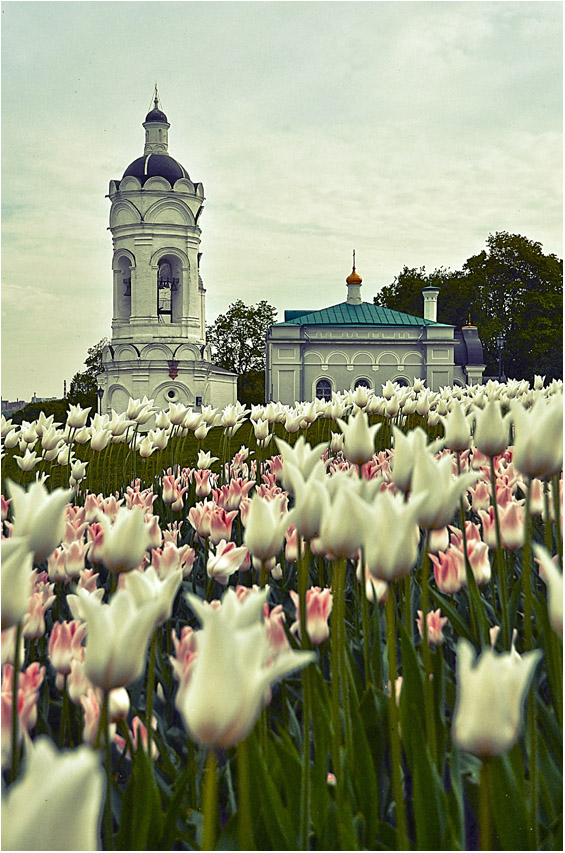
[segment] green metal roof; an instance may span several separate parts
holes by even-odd
[[[366,302],[359,304],[350,304],[343,302],[318,311],[285,311],[285,322],[275,324],[279,326],[297,326],[310,325],[343,326],[359,325],[372,326],[427,326],[432,325],[443,326],[447,324],[438,323],[419,317]]]

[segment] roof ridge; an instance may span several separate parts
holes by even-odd
[[[365,301],[358,304],[352,304],[345,301],[313,311],[306,311],[298,316],[275,325],[345,325],[350,323],[362,325],[415,325],[419,326],[438,325],[442,326],[447,324],[439,323],[414,315]]]

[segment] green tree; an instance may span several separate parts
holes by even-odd
[[[442,268],[426,274],[425,268],[404,268],[391,285],[384,287],[374,299],[376,304],[421,316],[423,312],[422,288],[431,285],[439,287],[438,320],[459,327],[470,321],[478,327],[483,345],[487,375],[497,375],[498,366],[497,335],[504,334],[503,362],[505,374],[510,377],[532,379],[535,373],[545,374],[548,380],[562,377],[562,261],[554,255],[544,255],[541,244],[519,235],[497,232],[487,238],[485,250],[467,260],[458,272]]]
[[[90,406],[92,409],[92,413],[96,412],[98,403],[97,396],[97,375],[102,372],[102,352],[104,347],[109,344],[108,338],[103,338],[95,345],[88,349],[88,353],[85,362],[86,370],[82,372],[77,372],[73,377],[71,381],[67,398],[70,404],[79,404],[84,407]]]
[[[543,253],[541,244],[520,235],[497,232],[486,239],[486,250],[468,259],[463,266],[461,280],[480,296],[476,319],[483,344],[488,373],[495,373],[493,366],[497,360],[496,336],[502,333],[505,339],[503,357],[505,373],[508,377],[533,379],[534,374],[545,374],[548,379],[561,378],[563,374],[562,342],[563,336],[563,288],[562,284],[563,262],[556,255]]]
[[[232,371],[238,374],[238,398],[245,403],[264,402],[264,382],[266,335],[276,316],[276,309],[264,300],[249,306],[238,300],[231,304],[225,314],[219,315],[214,323],[207,329],[207,342],[211,345],[213,362],[219,366]]]

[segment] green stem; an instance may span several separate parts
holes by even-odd
[[[67,692],[67,679],[68,677],[65,673],[64,678],[62,701],[62,706],[60,728],[60,742],[59,744],[62,749],[65,744],[65,737],[67,728],[69,724],[69,700]]]
[[[554,517],[555,531],[556,553],[562,565],[562,541],[561,518],[560,485],[560,479],[558,475],[555,475],[552,479],[552,489],[553,499]]]
[[[386,605],[387,644],[390,686],[388,721],[389,729],[392,781],[392,789],[396,812],[396,826],[397,850],[409,850],[407,832],[405,805],[402,776],[400,737],[398,729],[398,710],[396,702],[397,655],[396,616],[396,582],[390,584]]]
[[[305,667],[302,672],[303,704],[303,728],[300,805],[300,832],[299,849],[308,850],[310,819],[310,752],[311,744],[310,729],[311,707],[311,690],[310,667]]]
[[[373,682],[370,643],[370,629],[369,610],[366,589],[364,552],[362,548],[361,555],[361,576],[360,587],[361,605],[364,663],[364,675],[365,687],[369,686]],[[379,606],[376,602],[374,606]]]
[[[300,628],[301,646],[302,649],[310,649],[311,645],[307,630],[307,591],[309,583],[309,566],[308,555],[303,552],[301,538],[297,530],[297,582],[299,601]]]
[[[381,606],[377,600],[374,601],[374,612],[375,626],[374,635],[376,639],[377,653],[373,660],[374,666],[374,682],[378,690],[382,690],[383,683],[382,666],[382,645],[381,622]]]
[[[545,482],[543,485],[544,491],[544,513],[545,517],[544,526],[544,532],[545,536],[544,540],[546,549],[551,553],[553,552],[553,533],[550,509],[550,490],[549,483]]]
[[[529,690],[528,709],[529,759],[530,801],[530,807],[531,811],[529,824],[530,846],[530,850],[539,850],[538,791],[537,741],[536,718],[535,710],[536,694],[535,682]]]
[[[133,761],[135,750],[133,743],[126,721],[122,719],[118,721],[118,727],[126,743],[126,747],[129,754],[131,760]]]
[[[202,850],[214,850],[216,845],[216,833],[217,829],[219,805],[218,798],[218,786],[217,757],[214,749],[210,749],[207,754],[204,773],[202,799],[203,824],[202,837]]]
[[[492,799],[491,782],[491,759],[488,757],[483,760],[480,771],[478,814],[480,850],[487,851],[492,850],[492,827],[491,804]]]
[[[524,650],[529,652],[533,647],[533,630],[532,617],[533,605],[532,574],[531,519],[530,513],[531,499],[531,482],[529,479],[526,486],[526,494],[524,519],[525,529],[525,540],[522,553],[522,578],[524,601]]]
[[[336,802],[339,821],[342,811],[344,790],[345,792],[342,762],[342,748],[343,738],[341,718],[340,691],[340,632],[339,628],[340,612],[338,602],[343,595],[342,582],[343,573],[342,569],[345,565],[345,561],[339,559],[334,565],[332,583],[333,605],[331,616],[330,646],[331,658],[331,695],[332,703],[331,707],[332,725],[332,757],[333,771],[336,777]]]
[[[433,688],[430,677],[432,672],[431,652],[428,639],[427,617],[429,604],[429,582],[430,564],[428,547],[429,543],[429,532],[426,530],[422,566],[421,602],[422,618],[422,657],[424,669],[424,694],[426,729],[429,742],[431,756],[434,763],[437,759],[437,744],[434,709]],[[394,682],[391,688],[394,692]]]
[[[188,803],[191,808],[196,808],[197,804],[197,791],[196,778],[197,774],[196,765],[196,748],[194,743],[189,737],[187,740],[187,762],[188,780],[187,784],[188,798]]]
[[[208,581],[206,595],[206,600],[211,602],[213,593],[215,582],[214,578],[210,577]]]
[[[249,745],[247,739],[245,739],[237,744],[238,788],[238,810],[239,850],[256,850],[253,835],[253,821],[251,801],[249,760]]]
[[[19,765],[19,729],[18,706],[18,693],[20,657],[20,646],[22,630],[22,623],[20,622],[16,625],[13,669],[12,692],[11,742],[11,778],[12,782],[17,778]]]
[[[501,541],[501,532],[498,504],[496,498],[496,476],[494,464],[494,459],[491,455],[490,460],[490,471],[492,502],[494,513],[496,544],[496,574],[493,570],[492,600],[496,607],[496,586],[498,586],[502,616],[502,628],[504,644],[504,648],[508,649],[510,645],[510,629],[508,616],[508,612],[507,595],[508,597],[506,566]]]
[[[111,799],[111,786],[112,782],[111,765],[111,749],[109,719],[109,691],[105,689],[104,694],[99,731],[104,730],[105,756],[106,792],[104,814],[103,819],[105,843],[107,849],[113,849],[112,826]]]
[[[413,640],[413,635],[414,631],[411,594],[411,574],[409,573],[404,576],[404,604],[405,626],[411,640]]]
[[[112,573],[111,572],[110,579],[109,596],[113,595],[115,592],[117,588],[119,579],[118,574]]]
[[[151,758],[151,744],[153,732],[152,723],[155,675],[156,649],[158,638],[158,629],[156,629],[153,634],[151,643],[149,660],[147,677],[146,700],[146,718],[147,740],[147,755]]]

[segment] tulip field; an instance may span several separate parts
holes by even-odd
[[[65,425],[45,415],[17,426],[2,416],[2,849],[17,850],[562,850],[562,669],[563,597],[562,546],[563,384],[534,380],[428,390],[422,380],[407,388],[387,381],[380,396],[364,387],[310,403],[193,410],[178,403],[158,412],[150,400],[131,400],[126,413],[102,415],[70,405]]]

